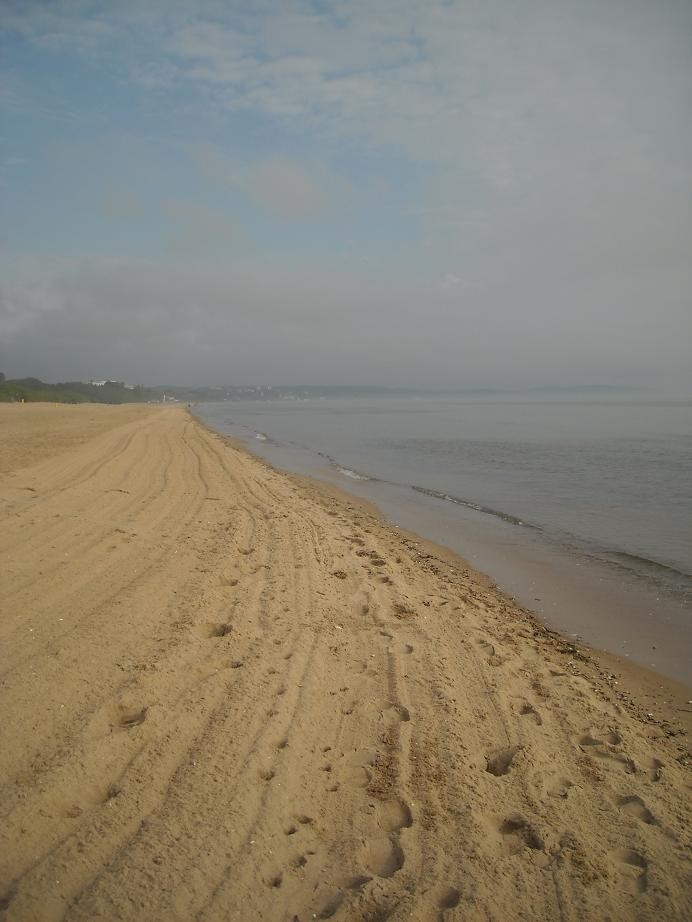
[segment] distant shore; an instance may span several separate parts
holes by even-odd
[[[0,405],[0,530],[4,575],[0,584],[2,844],[0,851],[0,915],[9,920],[370,919],[593,919],[688,918],[690,913],[689,689],[550,632],[449,550],[383,523],[372,507],[330,487],[279,472],[195,421],[181,407]]]

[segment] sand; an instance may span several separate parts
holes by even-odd
[[[686,705],[680,689],[590,654],[545,629],[451,554],[385,525],[373,511],[330,490],[278,472],[204,428],[181,408],[0,406],[0,540],[1,734],[0,917],[10,920],[345,920],[690,919],[690,813]]]

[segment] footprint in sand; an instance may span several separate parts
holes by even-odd
[[[630,892],[639,893],[646,891],[648,886],[648,862],[641,854],[632,849],[626,848],[613,851],[612,856],[624,888]]]
[[[213,623],[209,622],[201,627],[201,631],[203,635],[209,638],[219,638],[226,637],[231,633],[233,629],[231,624],[227,622],[219,622]]]
[[[122,794],[122,789],[119,783],[115,781],[110,783],[104,788],[100,787],[89,790],[81,789],[79,795],[79,803],[73,802],[65,811],[65,816],[70,819],[77,819],[94,808],[105,804],[118,797]]]
[[[461,896],[459,890],[453,887],[444,887],[438,894],[436,898],[436,902],[438,909],[442,911],[441,915],[445,910],[452,909],[458,906]]]
[[[541,716],[531,703],[524,701],[520,706],[519,713],[522,717],[526,717],[538,726],[541,726],[543,722]]]
[[[402,800],[395,798],[379,803],[377,807],[377,817],[380,828],[389,833],[394,833],[403,828],[410,828],[413,824],[413,818],[410,809],[406,803]]]
[[[102,803],[105,803],[116,798],[121,795],[122,791],[121,785],[117,782],[111,782],[107,787],[104,795],[102,799]]]
[[[556,776],[547,783],[545,787],[545,791],[549,796],[557,798],[567,798],[571,789],[574,785],[570,779],[562,776]]]
[[[578,740],[578,744],[581,750],[596,758],[605,761],[610,761],[620,764],[627,773],[634,774],[636,770],[633,760],[617,748],[622,742],[620,735],[611,729],[603,735],[603,740],[589,733],[583,734]]]
[[[10,890],[0,897],[0,911],[4,911],[9,908],[16,894],[16,890]]]
[[[647,773],[650,780],[656,782],[660,781],[662,774],[662,770],[664,766],[663,762],[655,758],[650,758],[643,767]]]
[[[633,816],[645,824],[653,825],[657,825],[657,820],[649,810],[642,799],[636,795],[630,795],[617,798],[617,804],[622,811],[627,814]]]
[[[504,850],[511,855],[517,854],[525,847],[539,851],[544,850],[544,841],[530,822],[521,813],[512,813],[498,822],[496,828],[501,837]]]
[[[128,708],[120,705],[117,720],[117,726],[122,729],[131,729],[144,723],[148,711],[148,707],[136,708]]]
[[[505,658],[497,654],[495,646],[487,640],[480,640],[478,644],[485,655],[487,659],[488,664],[492,666],[500,666],[505,662]]]
[[[392,604],[392,613],[400,620],[410,619],[415,613],[414,609],[408,604],[400,602],[396,602]]]
[[[382,711],[382,718],[385,724],[389,727],[395,726],[401,723],[406,723],[410,721],[410,712],[406,707],[400,704],[396,703]]]
[[[355,750],[344,757],[344,762],[342,774],[343,780],[352,787],[361,788],[366,788],[370,783],[372,779],[372,773],[370,768],[376,761],[378,754],[376,750]]]
[[[522,747],[519,746],[500,750],[494,752],[487,756],[486,761],[486,771],[491,774],[497,777],[504,776],[509,772],[515,757]]]
[[[333,917],[342,905],[344,898],[344,894],[340,892],[336,892],[336,893],[328,897],[320,909],[314,917],[320,920],[324,920]]]
[[[366,840],[362,849],[362,861],[367,870],[375,876],[386,879],[390,877],[403,867],[405,859],[404,853],[398,843],[392,838],[383,836],[375,839]]]

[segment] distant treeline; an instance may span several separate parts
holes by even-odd
[[[488,388],[416,391],[412,389],[364,385],[358,386],[330,385],[225,385],[194,387],[175,385],[147,387],[127,385],[123,382],[109,380],[101,384],[78,382],[47,383],[32,377],[8,380],[0,372],[0,402],[17,401],[77,403],[90,402],[113,404],[136,402],[161,402],[172,401],[190,403],[229,401],[264,401],[313,400],[343,398],[349,399],[394,396],[464,397],[471,398],[500,397],[514,393]],[[574,387],[532,388],[520,393],[535,399],[579,397],[591,397],[626,394],[634,389],[601,385],[583,385]]]
[[[180,401],[191,402],[244,401],[291,400],[372,397],[409,393],[405,390],[374,386],[310,385],[277,385],[233,386],[229,385],[197,387],[184,387],[172,385],[156,388],[157,392]]]
[[[109,380],[102,384],[75,382],[47,383],[32,377],[8,380],[0,372],[0,402],[32,401],[71,403],[93,402],[111,404],[134,402],[166,401],[191,402],[254,400],[293,400],[381,396],[400,392],[386,387],[352,386],[211,386],[200,387],[166,386],[147,387],[127,385],[123,382]]]
[[[128,387],[122,382],[108,381],[101,385],[79,382],[64,382],[51,384],[32,377],[20,379],[6,380],[0,374],[0,402],[24,402],[93,403],[116,404],[123,403],[157,401],[161,399],[160,393],[152,389],[140,386]]]

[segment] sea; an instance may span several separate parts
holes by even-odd
[[[450,547],[553,628],[692,685],[692,401],[569,397],[433,395],[404,394],[245,400],[198,404],[193,412],[211,428],[244,441],[248,448],[278,468],[326,480],[376,504],[391,523]]]

